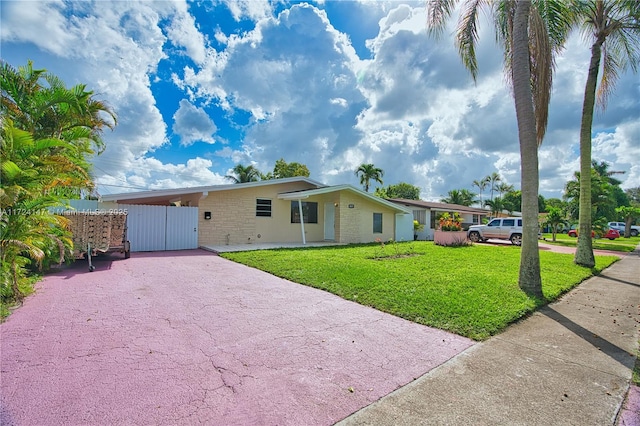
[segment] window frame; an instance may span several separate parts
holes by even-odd
[[[302,201],[303,218],[304,224],[318,224],[318,202],[312,202]],[[298,200],[291,200],[291,215],[290,219],[292,224],[299,224],[300,222]]]
[[[376,234],[382,234],[383,232],[383,213],[375,212],[373,212],[373,233]],[[377,230],[376,225],[376,218],[379,217],[379,230]]]
[[[273,205],[272,201],[271,199],[261,198],[257,198],[256,201],[256,217],[272,217]],[[268,206],[268,210],[264,208],[264,207]],[[259,214],[261,213],[269,213],[267,214]],[[263,207],[263,209],[260,208]]]

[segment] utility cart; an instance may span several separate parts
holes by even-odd
[[[96,256],[98,253],[117,252],[123,253],[126,260],[130,257],[130,243],[127,239],[127,211],[110,210],[106,211],[98,210],[96,211],[68,211],[61,213],[69,220],[74,248],[74,255],[76,259],[87,258],[90,272],[94,271],[95,267],[92,263],[92,256]]]

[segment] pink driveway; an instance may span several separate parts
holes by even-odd
[[[422,326],[226,260],[202,250],[178,252],[135,253],[127,261],[116,255],[96,261],[96,272],[88,273],[85,261],[46,278],[31,297],[0,326],[1,405],[0,425],[195,424],[330,425],[425,373],[472,345],[473,341],[435,329]]]

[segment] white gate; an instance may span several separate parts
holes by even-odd
[[[192,249],[198,247],[198,207],[167,207],[166,238],[166,250],[171,250]]]
[[[190,207],[159,206],[143,205],[121,205],[117,208],[127,210],[128,215],[127,222],[127,237],[131,244],[131,252],[173,250],[198,248],[198,207]]]

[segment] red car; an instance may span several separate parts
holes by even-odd
[[[608,230],[602,237],[602,238],[606,238],[610,240],[613,240],[620,237],[620,234],[618,230],[612,229],[608,229]],[[576,229],[572,229],[568,231],[567,235],[571,237],[577,237],[578,234]],[[592,231],[592,238],[593,238],[597,237],[594,231]]]

